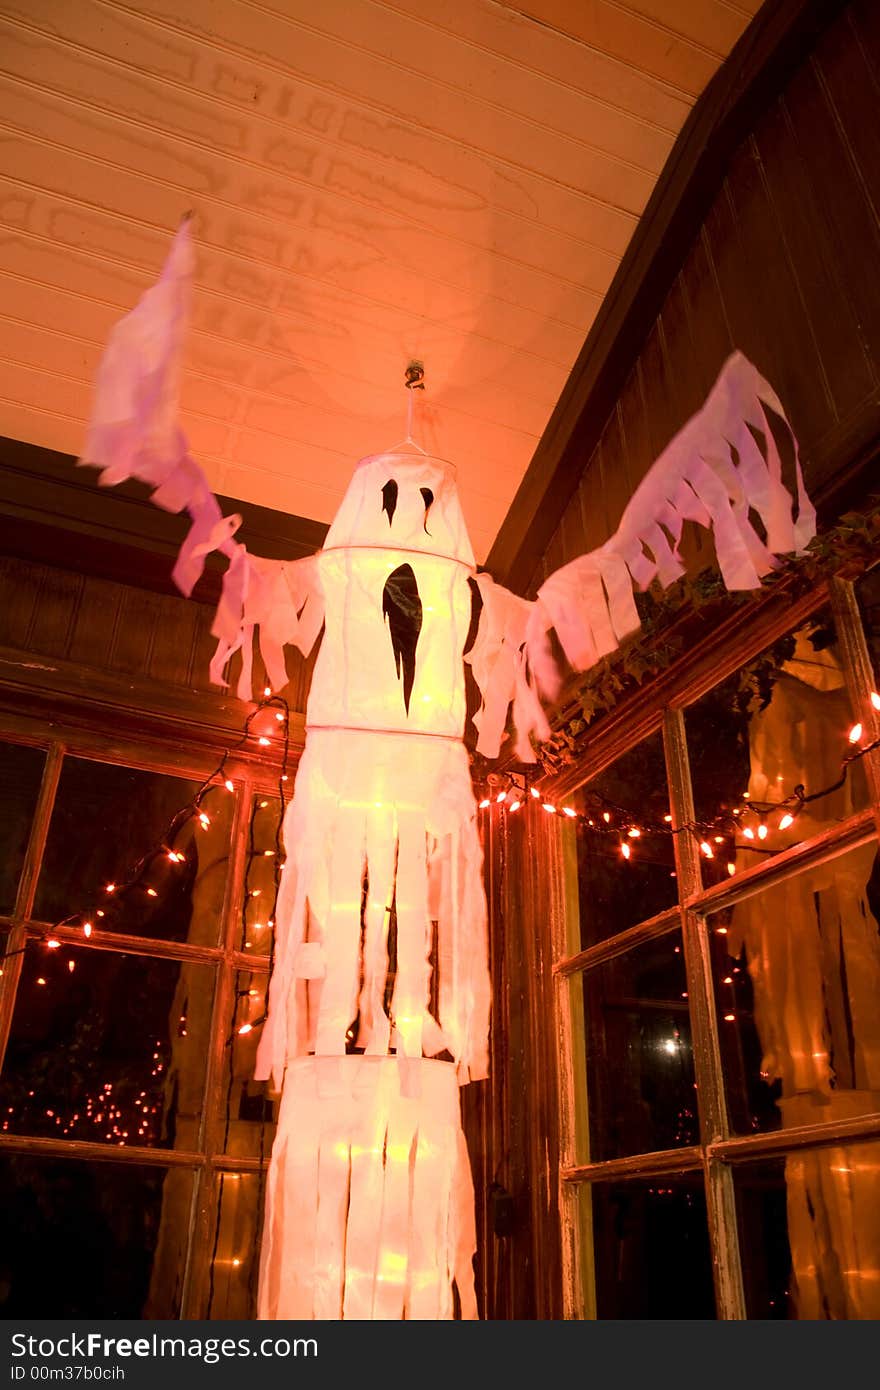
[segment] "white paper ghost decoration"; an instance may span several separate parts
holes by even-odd
[[[192,260],[187,222],[178,233],[160,281],[114,332],[99,372],[92,423],[82,461],[100,468],[107,483],[133,475],[153,484],[158,505],[189,512],[193,523],[174,571],[178,585],[189,593],[211,548],[230,557],[214,628],[219,643],[211,675],[220,682],[231,654],[242,650],[239,696],[249,700],[253,641],[257,637],[274,689],[286,683],[283,648],[294,643],[307,655],[324,626],[308,701],[306,741],[284,827],[286,863],[277,909],[275,963],[255,1074],[284,1088],[268,1178],[258,1311],[263,1318],[452,1317],[457,1293],[460,1316],[475,1317],[473,1194],[455,1084],[487,1076],[489,984],[482,860],[464,734],[466,713],[463,659],[476,585],[483,607],[469,661],[483,700],[475,719],[480,753],[497,755],[512,711],[517,756],[533,759],[532,739],[550,735],[540,697],[553,694],[557,677],[546,634],[552,626],[573,666],[586,668],[638,626],[633,587],[672,582],[683,570],[675,550],[686,518],[713,529],[719,565],[729,588],[755,588],[780,552],[803,549],[815,528],[793,441],[797,509],[786,487],[767,410],[786,423],[781,403],[740,353],[728,359],[704,407],[673,440],[636,490],[613,538],[550,576],[531,603],[476,573],[451,465],[412,448],[371,456],[359,464],[319,554],[290,564],[260,560],[233,539],[238,518],[223,518],[177,424],[177,373]],[[393,929],[395,970],[389,979],[389,937]]]

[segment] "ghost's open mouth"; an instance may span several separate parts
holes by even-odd
[[[417,645],[422,624],[422,607],[415,573],[409,564],[403,564],[393,571],[386,580],[383,591],[383,614],[388,624],[398,678],[402,678],[404,703],[408,714],[415,673]]]

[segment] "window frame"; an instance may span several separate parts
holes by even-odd
[[[8,958],[0,975],[0,1069],[8,1044],[27,942],[45,939],[50,926],[53,937],[82,951],[103,951],[209,965],[214,968],[214,986],[199,1145],[192,1149],[163,1149],[127,1143],[124,1147],[83,1140],[0,1133],[0,1155],[14,1153],[68,1159],[188,1169],[194,1178],[179,1319],[209,1319],[215,1237],[225,1175],[264,1175],[269,1166],[268,1145],[262,1157],[237,1155],[226,1149],[228,1079],[232,1060],[228,1047],[237,1002],[238,972],[269,976],[270,956],[240,947],[252,808],[256,795],[277,796],[280,767],[275,756],[249,756],[247,751],[230,755],[223,773],[234,783],[228,862],[218,946],[197,945],[94,928],[87,940],[79,928],[42,922],[32,912],[64,758],[68,756],[203,781],[237,737],[219,729],[202,729],[203,740],[174,745],[163,735],[108,737],[106,717],[88,711],[79,727],[53,719],[48,699],[37,721],[0,709],[0,740],[45,750],[46,757],[13,909],[0,917]],[[302,747],[299,729],[291,729],[290,780]],[[63,721],[66,701],[60,696],[58,706]]]
[[[880,1140],[880,1113],[751,1135],[733,1135],[728,1116],[711,966],[708,918],[711,914],[876,839],[880,828],[880,749],[864,757],[871,804],[827,830],[709,888],[703,888],[699,851],[691,835],[675,835],[675,858],[679,899],[677,905],[587,949],[577,950],[578,917],[574,830],[554,816],[563,908],[551,913],[555,1025],[560,1044],[557,1084],[560,1125],[559,1180],[564,1317],[577,1319],[596,1315],[595,1274],[591,1252],[591,1185],[598,1181],[659,1177],[703,1171],[718,1319],[747,1318],[733,1180],[736,1164],[839,1143]],[[583,1005],[578,999],[585,971],[678,927],[682,931],[700,1125],[699,1144],[587,1163],[577,1161],[583,1134],[588,1133]],[[597,731],[586,757],[541,787],[552,802],[571,794],[655,731],[662,730],[673,828],[694,820],[684,711],[744,664],[828,603],[835,621],[845,682],[855,715],[876,738],[880,724],[869,695],[877,687],[855,590],[858,574],[827,580],[794,601],[781,594],[764,596],[719,627],[696,652],[680,660],[646,689],[619,703]]]

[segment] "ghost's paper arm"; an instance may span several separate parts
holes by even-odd
[[[538,696],[551,700],[558,694],[559,675],[547,634],[554,629],[568,661],[575,670],[587,670],[640,627],[633,590],[646,588],[656,579],[666,588],[685,572],[677,550],[686,519],[712,530],[719,568],[728,590],[753,590],[786,552],[801,552],[815,533],[815,513],[804,488],[796,441],[779,399],[754,366],[741,353],[734,353],[725,363],[706,402],[658,457],[627,505],[617,531],[603,546],[578,558],[548,576],[533,604],[516,598],[484,576],[477,576],[484,602],[476,641],[469,658],[484,701],[476,718],[479,752],[497,755],[506,717],[506,703],[513,703],[517,758],[533,761],[530,734],[540,740],[550,735]],[[782,464],[770,420],[770,413],[790,435],[796,495],[789,493],[782,479]],[[759,517],[764,536],[755,528]]]
[[[171,574],[178,588],[188,597],[203,572],[206,556],[217,549],[230,559],[212,631],[219,643],[210,670],[212,680],[223,685],[225,668],[234,652],[242,650],[242,668],[236,691],[240,699],[250,700],[253,638],[258,628],[260,648],[272,688],[282,689],[287,679],[282,647],[291,642],[307,655],[323,626],[323,606],[314,556],[289,563],[253,557],[233,536],[242,522],[239,515],[224,516],[200,466],[192,456],[179,422],[180,361],[188,323],[193,261],[189,219],[179,227],[160,277],[112,332],[97,373],[92,416],[80,463],[100,469],[100,484],[110,486],[133,477],[153,487],[152,501],[169,512],[187,511],[191,524]]]

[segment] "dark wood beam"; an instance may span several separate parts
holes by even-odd
[[[0,550],[4,554],[164,593],[177,593],[170,578],[174,558],[189,526],[185,515],[169,514],[151,504],[148,486],[130,481],[110,489],[99,486],[95,469],[79,467],[72,457],[20,441],[0,437]],[[237,511],[244,518],[238,536],[254,554],[276,559],[295,559],[313,552],[321,547],[328,528],[323,523],[221,496],[218,501],[225,515]],[[216,602],[225,561],[216,556],[210,560],[193,596],[204,603]]]

